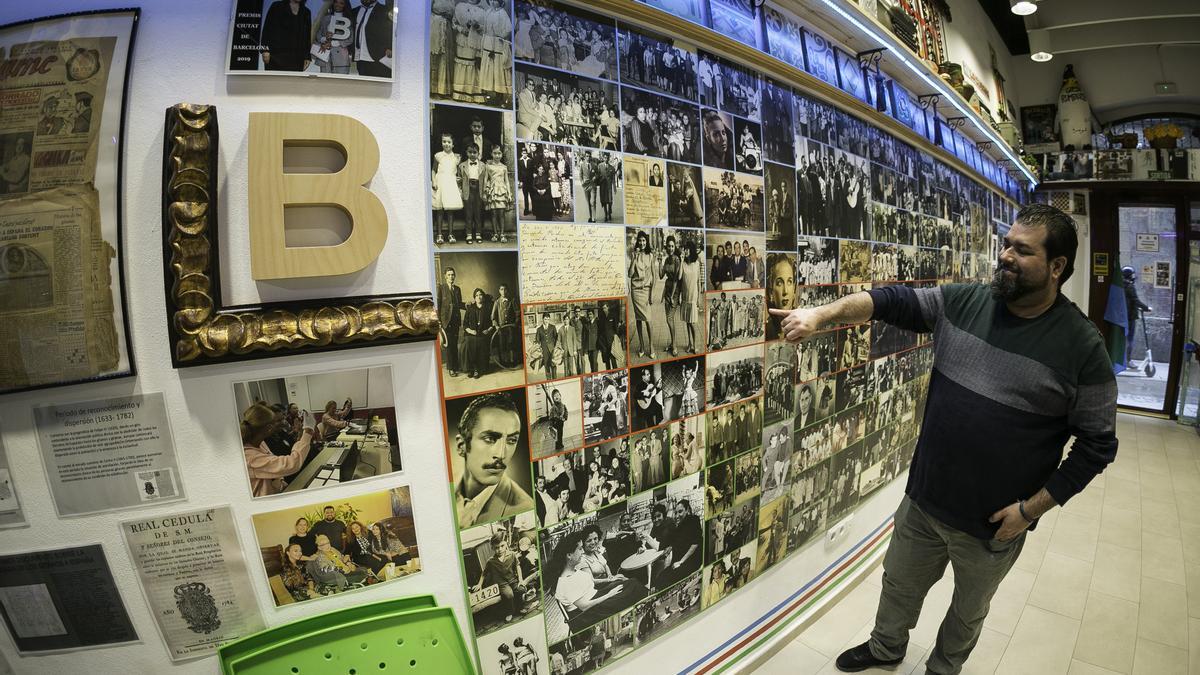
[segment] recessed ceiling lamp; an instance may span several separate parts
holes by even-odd
[[[1028,37],[1030,49],[1030,58],[1036,62],[1045,62],[1050,61],[1053,57],[1050,46],[1050,39],[1048,31],[1045,29],[1028,30]]]
[[[1038,7],[1034,0],[1010,0],[1010,9],[1012,13],[1021,16],[1025,16],[1033,14],[1037,11]]]

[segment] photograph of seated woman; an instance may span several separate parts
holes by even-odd
[[[567,533],[557,544],[547,563],[544,579],[546,593],[553,596],[563,608],[572,633],[578,632],[631,606],[646,595],[646,589],[640,582],[612,572],[603,545],[599,528],[590,526],[582,531]]]
[[[273,453],[267,443],[268,439],[283,431],[285,423],[284,416],[264,403],[255,403],[244,411],[239,427],[243,443],[244,458],[252,495],[256,497],[278,494],[284,490],[287,484],[285,480],[300,469],[309,455],[315,426],[312,416],[305,411],[301,424],[302,430],[300,436],[292,444],[287,454],[281,455]]]

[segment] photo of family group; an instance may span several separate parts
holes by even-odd
[[[251,518],[266,577],[276,606],[308,601],[380,584],[420,572],[421,566],[409,487],[406,486],[256,514]]]

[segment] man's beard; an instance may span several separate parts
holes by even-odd
[[[1032,285],[1024,280],[1020,271],[1015,269],[1006,268],[1002,265],[998,265],[995,271],[990,286],[991,294],[994,299],[1009,302],[1019,299],[1040,289],[1040,287]],[[1012,272],[1011,277],[1005,277],[1004,271]]]

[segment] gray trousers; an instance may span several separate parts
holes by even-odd
[[[931,586],[943,577],[947,562],[953,566],[954,588],[951,603],[938,631],[935,646],[926,662],[927,672],[939,675],[957,675],[978,640],[995,591],[1018,557],[1023,546],[1026,532],[1007,542],[984,541],[948,526],[925,513],[906,494],[897,510],[892,538],[884,559],[882,589],[874,628],[869,641],[870,650],[877,659],[901,659],[906,653],[910,630],[916,626],[925,597]]]

